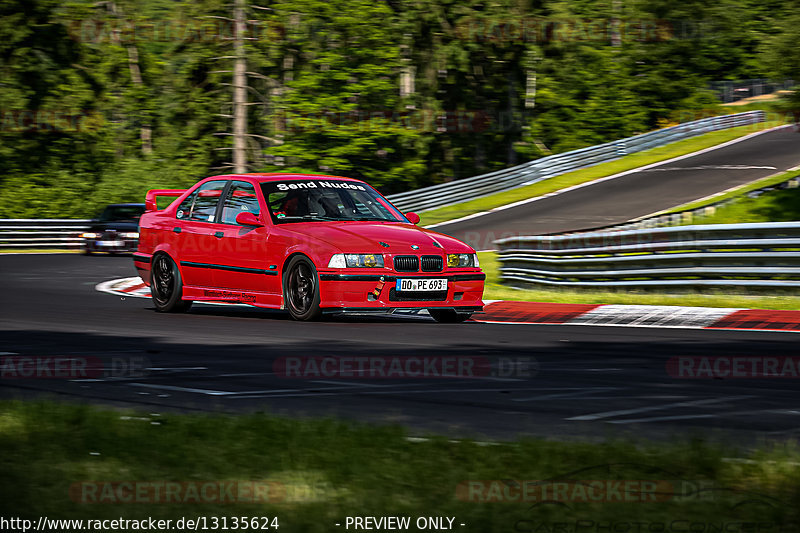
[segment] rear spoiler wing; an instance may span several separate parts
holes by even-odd
[[[186,189],[153,189],[146,192],[145,207],[145,211],[157,211],[157,197],[162,196],[178,197],[179,196],[186,192]]]

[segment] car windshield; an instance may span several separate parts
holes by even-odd
[[[98,219],[102,222],[113,222],[126,221],[137,222],[144,211],[144,206],[134,205],[114,205],[110,206],[107,206]]]
[[[267,202],[273,222],[277,224],[310,221],[380,221],[407,222],[404,216],[376,191],[366,184],[339,180],[312,180],[277,181],[262,183],[262,190]]]

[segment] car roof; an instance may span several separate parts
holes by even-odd
[[[246,173],[242,174],[232,174],[213,176],[210,178],[222,178],[226,179],[247,178],[254,181],[261,182],[295,180],[324,179],[331,180],[329,179],[361,182],[361,180],[339,176],[316,174],[288,173]]]

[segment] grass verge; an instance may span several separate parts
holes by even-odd
[[[28,249],[22,248],[24,249],[0,249],[0,254],[18,253],[44,253],[48,254],[67,253],[82,253],[82,250],[78,249],[50,249],[44,248],[40,249],[32,248]]]
[[[430,225],[485,211],[515,202],[539,196],[615,174],[701,150],[759,131],[784,124],[784,119],[771,118],[768,122],[753,125],[749,125],[708,133],[649,150],[626,156],[611,162],[605,163],[563,174],[531,185],[420,213],[421,225]]]
[[[278,517],[281,532],[317,532],[343,530],[346,516],[455,517],[454,529],[465,532],[550,531],[559,523],[671,524],[677,519],[705,525],[703,532],[728,523],[757,522],[761,531],[790,531],[779,527],[797,521],[800,452],[795,446],[743,452],[728,445],[710,445],[697,440],[638,444],[613,440],[599,444],[523,440],[486,446],[472,441],[452,441],[439,437],[411,443],[402,428],[359,425],[331,420],[291,420],[260,414],[238,416],[135,413],[56,403],[0,401],[0,462],[4,481],[0,486],[0,500],[4,516],[86,519],[170,519],[206,517]],[[170,503],[120,503],[116,499],[132,489],[112,482],[130,482],[132,487],[174,482],[198,486],[217,481],[269,481],[271,489],[259,503],[208,503],[214,492],[173,491]],[[107,503],[82,503],[94,498],[84,487],[101,487],[94,497]],[[507,500],[500,502],[472,502],[469,497]],[[665,531],[657,526],[640,531]],[[463,486],[470,479],[484,482]],[[473,488],[459,493],[458,486]]]
[[[737,197],[741,197],[752,191],[781,183],[793,178],[800,176],[800,169],[796,169],[772,176],[769,176],[735,188],[729,191],[700,200],[695,201],[675,207],[664,212],[666,214],[698,209],[704,207],[726,200]]]
[[[667,293],[650,290],[600,290],[586,289],[580,290],[565,288],[517,289],[500,284],[499,264],[495,252],[479,252],[479,258],[481,266],[487,276],[484,294],[484,300],[506,300],[563,303],[598,304],[659,305],[742,308],[757,309],[800,310],[800,296],[790,294],[770,295],[738,295],[726,293],[722,290],[715,291],[707,290],[702,293]]]
[[[723,206],[717,208],[713,214],[693,217],[692,224],[723,224],[769,222],[788,222],[800,220],[800,189],[791,189],[777,190],[766,192],[754,198],[742,196]]]
[[[800,169],[798,169],[751,183],[719,196],[677,208],[675,210],[684,210],[695,209],[725,200],[732,200],[715,208],[712,214],[693,216],[691,221],[683,224],[719,224],[773,222],[787,222],[800,220],[800,189],[796,188],[788,189],[779,189],[763,192],[751,198],[748,194],[752,191],[770,186],[800,175]]]

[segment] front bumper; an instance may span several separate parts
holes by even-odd
[[[323,309],[357,309],[361,310],[376,309],[443,308],[474,311],[482,309],[483,303],[482,298],[485,280],[485,273],[472,271],[430,274],[415,273],[405,274],[362,274],[320,271],[319,275],[320,283],[320,304]],[[444,278],[448,280],[446,291],[409,293],[395,290],[395,285],[398,278],[426,278],[439,279]]]
[[[427,307],[412,308],[408,307],[402,308],[323,308],[323,314],[330,315],[378,316],[393,315],[404,317],[415,316],[429,308]],[[483,306],[470,306],[466,307],[454,306],[452,307],[437,307],[437,309],[449,309],[461,313],[483,313]]]

